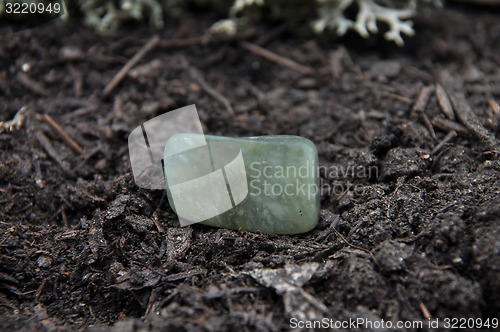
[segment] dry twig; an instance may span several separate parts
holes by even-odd
[[[65,132],[62,128],[50,115],[46,114],[45,115],[37,114],[36,117],[39,121],[43,121],[44,122],[61,137],[61,138],[72,150],[78,154],[82,154],[83,150],[83,148],[72,138]]]
[[[184,66],[187,70],[190,77],[196,81],[202,88],[205,92],[224,105],[227,111],[230,115],[234,115],[234,111],[228,99],[210,86],[205,80],[200,72],[196,68],[192,66],[185,59]]]
[[[500,106],[495,100],[491,99],[489,99],[488,102],[491,108],[495,114],[499,114],[500,112]]]
[[[382,97],[385,97],[393,99],[407,104],[411,104],[412,102],[412,100],[404,96],[399,95],[392,93],[384,91],[381,94]]]
[[[449,120],[454,120],[455,116],[449,99],[448,96],[445,91],[441,84],[437,83],[436,85],[435,92],[440,107],[443,112]]]
[[[45,286],[47,279],[48,278],[44,278],[44,279],[41,284],[38,288],[36,292],[35,299],[36,302],[38,302],[40,296]]]
[[[443,147],[456,137],[457,135],[456,131],[452,130],[453,131],[450,131],[440,143],[432,150],[431,154],[434,155],[435,155],[441,151]]]
[[[428,117],[424,112],[427,106],[429,98],[433,88],[430,86],[426,86],[421,89],[418,97],[412,109],[412,112],[416,112],[422,119],[432,138],[436,139],[435,131]]]
[[[476,115],[473,111],[465,96],[463,92],[452,92],[448,91],[449,96],[457,117],[460,122],[470,131],[477,137],[486,143],[490,148],[494,148],[495,144],[495,139],[490,133],[480,122]]]
[[[264,58],[268,60],[289,68],[298,72],[305,75],[313,73],[313,69],[309,67],[300,64],[296,62],[263,48],[259,46],[242,40],[239,44],[242,48]]]
[[[333,227],[333,230],[336,234],[338,236],[349,246],[355,249],[361,250],[362,251],[368,253],[375,263],[378,265],[378,262],[372,252],[372,251],[362,247],[355,245],[350,242],[339,232]]]
[[[468,132],[466,128],[459,124],[453,121],[447,120],[443,118],[438,117],[434,117],[432,120],[432,125],[436,128],[445,132],[449,132],[454,131],[458,134],[464,137],[468,136]]]
[[[463,91],[463,82],[461,78],[456,76],[452,76],[449,72],[444,71],[439,74],[439,80],[440,80],[444,90],[449,98],[457,119],[466,127],[468,131],[485,143],[491,149],[497,149],[497,143],[495,138],[481,123],[479,119],[472,109]]]
[[[124,78],[131,68],[135,66],[146,54],[155,48],[158,44],[160,40],[159,36],[155,35],[129,60],[108,84],[103,91],[103,96],[108,96]]]
[[[72,175],[72,173],[65,164],[62,159],[52,146],[50,142],[46,136],[44,135],[42,131],[38,131],[36,134],[37,139],[40,143],[49,156],[56,161],[56,162],[66,174],[71,175]]]
[[[413,112],[423,112],[425,109],[427,105],[432,89],[432,87],[428,86],[426,86],[421,89],[418,97],[412,109]]]
[[[47,89],[40,83],[35,81],[27,74],[23,72],[18,72],[16,76],[16,79],[24,86],[33,92],[40,95],[45,96],[45,97],[49,95],[49,93]]]
[[[429,312],[427,308],[424,303],[420,301],[419,304],[419,306],[421,310],[424,317],[428,320],[432,318],[432,317]]]
[[[435,139],[436,139],[435,131],[432,124],[427,115],[423,112],[421,112],[421,116],[424,123],[432,138]]]

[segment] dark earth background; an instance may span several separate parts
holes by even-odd
[[[215,19],[210,14],[194,13],[155,32],[142,25],[128,25],[116,35],[103,37],[80,25],[54,22],[12,34],[7,23],[0,24],[0,121],[10,121],[23,106],[24,121],[0,133],[0,327],[1,331],[79,329],[128,331],[171,330],[231,331],[236,330],[287,330],[290,317],[313,318],[427,321],[427,317],[494,318],[500,313],[500,168],[498,151],[500,86],[500,15],[498,8],[450,4],[443,9],[423,9],[415,19],[416,37],[406,38],[405,48],[399,48],[376,36],[366,41],[353,33],[335,41],[330,36],[314,37],[289,26],[260,26],[228,41],[204,33]],[[317,146],[321,166],[379,170],[370,176],[321,174],[324,181],[341,192],[323,192],[319,225],[308,234],[289,236],[258,234],[196,225],[182,228],[167,203],[165,191],[138,189],[131,174],[127,145],[128,134],[141,123],[164,112],[196,103],[206,133],[228,136],[298,135],[311,139]],[[106,97],[102,90],[125,64],[157,33],[161,40]],[[267,60],[241,47],[242,38],[312,69],[308,74]],[[46,122],[46,113],[84,149],[80,152],[70,147]],[[455,109],[454,119],[446,118],[446,96],[436,97],[435,83],[441,82]],[[234,110],[232,114],[208,89],[226,97]],[[171,43],[190,38],[191,43]]]

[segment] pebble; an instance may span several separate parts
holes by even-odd
[[[37,266],[40,268],[48,268],[50,267],[52,263],[52,259],[49,257],[42,255],[37,259]]]
[[[270,136],[243,138],[235,138],[194,134],[178,134],[168,140],[165,148],[164,165],[168,199],[171,207],[178,215],[182,226],[197,223],[224,228],[247,231],[280,234],[295,234],[307,232],[314,228],[318,221],[320,197],[318,169],[318,155],[315,145],[307,139],[296,136]]]

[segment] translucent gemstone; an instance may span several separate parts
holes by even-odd
[[[240,138],[234,138],[194,134],[177,134],[169,139],[166,144],[163,163],[169,203],[178,216],[182,226],[198,223],[217,227],[248,231],[281,234],[297,234],[312,230],[317,225],[320,199],[319,190],[318,157],[316,147],[312,142],[304,138],[295,136],[271,136]]]

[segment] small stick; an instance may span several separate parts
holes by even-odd
[[[435,131],[428,117],[424,112],[427,106],[430,95],[432,90],[432,86],[426,86],[421,89],[417,99],[414,104],[412,108],[412,112],[419,114],[433,139],[436,139]]]
[[[495,139],[490,133],[481,123],[475,113],[474,113],[463,92],[452,92],[448,91],[449,96],[457,117],[460,122],[470,131],[478,138],[483,141],[492,149],[495,145]]]
[[[450,131],[438,145],[432,150],[431,154],[434,155],[435,155],[441,151],[443,147],[456,137],[457,135],[456,131],[452,130],[453,131]]]
[[[339,232],[333,226],[333,230],[336,234],[338,236],[348,245],[353,248],[363,251],[369,254],[375,263],[378,265],[378,262],[372,252],[372,251],[369,250],[359,246],[355,245],[351,243]]]
[[[69,229],[69,226],[67,218],[65,211],[64,207],[63,209],[62,207],[61,214],[62,218],[65,226],[65,228]]]
[[[491,99],[489,99],[488,102],[490,106],[495,114],[499,114],[500,112],[500,106],[495,100]]]
[[[35,172],[35,182],[40,189],[43,189],[44,187],[43,179],[40,166],[39,157],[34,152],[33,155],[34,164]]]
[[[230,115],[234,115],[234,111],[230,103],[227,98],[222,95],[214,89],[209,86],[202,76],[202,75],[197,69],[190,65],[185,60],[185,67],[187,67],[188,72],[189,76],[197,82],[201,86],[204,91],[218,101],[223,104],[227,111]]]
[[[386,97],[394,99],[407,104],[411,104],[412,102],[412,100],[406,97],[395,94],[389,92],[385,92],[385,91],[381,93],[382,98],[383,97]]]
[[[430,121],[427,115],[423,112],[421,112],[421,116],[423,121],[427,128],[430,134],[433,139],[436,139],[436,137],[434,129],[431,122]]]
[[[465,137],[468,133],[467,129],[461,125],[455,122],[441,118],[437,117],[432,118],[432,123],[434,127],[439,129],[445,132],[455,131],[458,134]]]
[[[249,81],[245,81],[244,83],[246,84],[249,91],[256,97],[258,102],[261,103],[264,101],[265,97],[265,95],[261,92],[259,88],[254,85]]]
[[[298,72],[305,75],[313,73],[313,69],[309,67],[300,64],[296,62],[263,48],[259,46],[245,41],[240,41],[239,45],[250,52],[262,57],[268,60],[289,68]]]
[[[83,159],[79,165],[75,167],[76,170],[79,169],[85,165],[93,156],[102,151],[103,148],[101,144],[99,143],[98,142],[97,146],[87,153],[83,158]]]
[[[336,226],[337,226],[340,219],[339,215],[335,215],[335,216],[330,225],[330,226],[317,236],[314,241],[317,242],[319,242],[325,240],[331,233]]]
[[[165,232],[164,228],[160,225],[158,221],[158,217],[156,213],[154,213],[153,217],[153,221],[159,233],[165,233]]]
[[[449,120],[453,120],[455,119],[455,115],[448,96],[445,91],[441,84],[437,83],[435,89],[435,93],[438,100],[438,103],[441,109],[445,115]]]
[[[156,47],[160,41],[160,37],[157,35],[155,35],[129,60],[108,84],[103,91],[103,96],[108,96],[124,78],[131,68],[135,66],[145,55]]]
[[[40,83],[35,81],[27,74],[23,72],[18,72],[16,76],[16,79],[24,86],[33,92],[40,95],[45,96],[45,97],[49,95],[49,93],[45,87]]]
[[[36,292],[35,301],[38,302],[40,296],[45,286],[47,279],[48,278],[44,278],[44,279],[41,284],[38,288]]]
[[[79,154],[82,154],[83,150],[83,148],[62,129],[62,128],[50,115],[46,114],[45,115],[37,114],[36,117],[39,120],[44,122],[59,135],[64,142],[75,152]]]
[[[432,318],[432,317],[429,312],[427,308],[421,300],[419,303],[419,306],[421,310],[424,317],[428,320]]]
[[[456,205],[457,203],[458,202],[454,202],[452,203],[447,205],[439,210],[432,213],[431,216],[431,217],[438,214],[442,213],[448,210],[452,207]]]
[[[428,86],[426,86],[421,89],[418,97],[412,109],[413,112],[423,112],[425,109],[427,105],[432,89],[432,87]]]
[[[91,305],[89,305],[89,311],[94,320],[96,320],[96,316],[95,316]]]
[[[92,105],[92,106],[78,108],[71,112],[68,112],[61,116],[60,118],[64,120],[71,118],[80,116],[95,112],[99,109],[96,105]]]
[[[336,202],[340,202],[340,201],[346,194],[350,189],[352,186],[350,183],[347,188],[335,199]]]
[[[36,137],[44,149],[48,154],[50,157],[54,159],[64,172],[70,175],[72,175],[72,173],[66,166],[59,155],[58,154],[54,149],[46,136],[40,131],[36,132]]]

